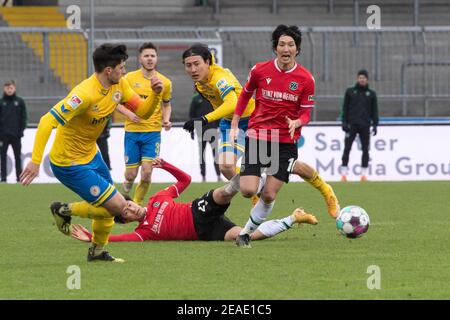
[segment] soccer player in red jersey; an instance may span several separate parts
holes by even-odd
[[[235,176],[224,186],[211,191],[189,203],[177,203],[173,201],[190,185],[191,177],[186,173],[161,159],[158,158],[154,160],[153,166],[168,171],[178,180],[175,184],[153,195],[149,200],[145,209],[132,201],[128,201],[127,207],[122,214],[122,222],[138,221],[139,225],[133,233],[109,236],[109,242],[130,241],[165,240],[191,240],[220,241],[235,240],[242,228],[237,226],[224,215],[230,204],[231,199],[239,192],[239,175]],[[313,215],[306,213],[301,209],[296,209],[291,215],[282,219],[268,221],[262,224],[251,236],[254,241],[272,237],[281,232],[288,230],[296,223],[317,224],[317,220]],[[73,225],[71,235],[75,238],[82,241],[91,241],[92,235],[82,225]]]
[[[276,55],[275,59],[256,64],[251,70],[246,84],[239,97],[233,118],[230,133],[232,142],[235,138],[238,120],[254,93],[256,102],[255,109],[250,117],[246,140],[245,154],[241,168],[240,189],[244,197],[250,197],[257,193],[261,171],[266,168],[267,180],[259,201],[252,209],[249,220],[236,240],[236,244],[241,247],[250,247],[250,233],[258,227],[270,213],[274,205],[276,196],[283,184],[288,182],[290,173],[297,174],[320,191],[327,203],[329,215],[335,218],[339,210],[338,201],[331,187],[321,179],[316,170],[305,163],[298,160],[297,142],[300,137],[302,127],[310,121],[311,110],[314,106],[314,78],[308,70],[296,62],[296,56],[300,53],[301,33],[297,26],[291,26],[279,25],[272,34],[272,46]]]

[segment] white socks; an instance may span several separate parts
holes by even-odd
[[[262,199],[258,199],[260,200],[256,204],[251,211],[250,217],[245,226],[242,230],[241,229],[240,235],[247,234],[249,234],[258,228],[259,225],[263,222],[273,209],[275,201],[271,202],[272,203],[266,204]]]
[[[262,190],[265,184],[267,178],[267,174],[266,173],[262,173],[260,178],[259,183],[256,194],[259,194]]]
[[[234,195],[240,191],[240,176],[241,175],[237,174],[236,175],[232,177],[224,187],[225,192],[229,195]]]
[[[272,237],[291,228],[294,222],[291,216],[289,216],[282,219],[272,220],[267,221],[261,224],[257,229],[258,230],[268,238]]]

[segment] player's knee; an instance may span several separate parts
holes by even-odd
[[[256,190],[253,188],[246,187],[241,185],[240,188],[242,196],[246,198],[250,198],[255,195],[257,190]]]
[[[153,172],[149,171],[143,171],[141,175],[141,179],[142,181],[150,183],[151,181],[151,173]]]
[[[262,200],[266,203],[270,203],[274,201],[275,201],[276,197],[276,192],[264,189],[261,195]]]
[[[235,165],[233,164],[220,164],[219,167],[220,171],[223,175],[229,179],[235,175],[236,173]]]
[[[136,179],[137,173],[138,172],[130,171],[127,170],[125,173],[125,179],[129,181],[134,181]]]

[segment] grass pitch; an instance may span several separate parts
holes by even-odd
[[[361,238],[353,240],[347,239],[337,233],[333,219],[328,217],[325,205],[319,193],[305,183],[290,183],[282,189],[270,218],[280,218],[290,214],[295,207],[303,207],[317,216],[320,225],[296,227],[272,239],[252,243],[253,249],[240,249],[230,242],[172,242],[110,243],[107,248],[113,255],[127,260],[124,264],[86,262],[88,244],[63,236],[55,227],[48,207],[51,201],[79,201],[78,196],[59,184],[25,186],[0,184],[0,253],[0,299],[450,299],[450,211],[449,206],[450,182],[369,182],[365,183],[337,183],[333,184],[342,206],[353,204],[363,206],[370,215],[371,223],[368,233]],[[227,213],[235,223],[242,225],[247,221],[251,202],[237,195]],[[192,184],[181,197],[180,201],[189,201],[219,184]],[[67,273],[69,266],[78,266],[81,271],[81,289],[67,289],[67,282],[72,273]],[[372,276],[370,266],[379,266],[381,289],[367,289],[368,278]],[[133,225],[115,225],[112,233],[131,232]],[[74,218],[74,223],[82,223],[90,229],[90,221]],[[153,184],[151,193],[161,189],[167,185]]]

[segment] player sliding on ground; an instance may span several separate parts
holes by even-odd
[[[123,260],[114,258],[104,249],[114,222],[113,216],[121,215],[127,204],[126,199],[115,188],[109,171],[96,146],[96,141],[106,125],[109,115],[113,113],[119,103],[123,104],[143,119],[149,118],[161,101],[162,81],[154,76],[147,84],[152,90],[151,94],[143,101],[139,96],[122,77],[125,73],[125,62],[128,57],[125,45],[103,44],[94,51],[93,58],[95,73],[75,87],[68,96],[59,102],[46,114],[40,120],[37,131],[31,160],[19,177],[23,185],[29,185],[39,173],[39,169],[44,150],[53,128],[58,128],[50,154],[50,162],[53,173],[58,180],[81,197],[84,201],[67,204],[52,203],[50,207],[58,229],[69,236],[70,215],[92,218],[93,239],[92,246],[88,249],[87,261],[97,260],[123,262]]]
[[[122,222],[129,222],[136,221],[140,223],[133,233],[109,236],[109,242],[130,241],[165,240],[192,240],[215,241],[234,241],[242,228],[233,223],[224,215],[230,204],[231,199],[239,192],[239,175],[234,176],[225,186],[212,190],[189,203],[177,203],[173,201],[190,185],[191,178],[188,174],[159,158],[154,161],[153,168],[160,168],[172,174],[178,181],[171,186],[153,195],[145,208],[129,200],[122,216]],[[312,215],[307,213],[302,209],[296,209],[291,215],[279,220],[271,220],[263,223],[251,234],[252,240],[260,240],[272,237],[291,228],[295,223],[317,224],[317,219]],[[92,238],[91,234],[82,225],[72,225],[72,237],[84,241],[90,242]]]

